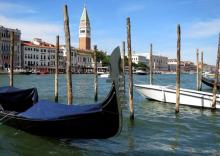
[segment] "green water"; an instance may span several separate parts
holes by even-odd
[[[136,156],[145,155],[220,155],[220,111],[212,112],[209,110],[192,108],[185,106],[181,106],[179,115],[175,115],[174,110],[174,105],[157,102],[153,101],[149,101],[138,94],[134,91],[135,121],[131,123],[128,117],[129,115],[128,107],[123,110],[123,126],[121,134],[112,138],[103,140],[83,140],[79,139],[67,140],[59,140],[36,136],[15,129],[4,125],[0,125],[0,156],[5,155],[15,156],[20,155],[33,155],[40,156],[47,155],[58,156],[62,155],[66,156],[71,155],[92,155],[96,156],[101,155],[138,155]],[[20,88],[37,87],[40,99],[49,99],[53,100],[53,89],[54,79],[53,75],[32,75],[28,76],[18,75],[15,78],[15,86]],[[83,104],[88,103],[92,103],[94,95],[93,90],[93,75],[73,75],[73,85],[74,103],[79,103]],[[175,75],[155,75],[155,84],[166,85],[175,84]],[[185,88],[195,88],[195,75],[181,75],[181,86]],[[59,98],[60,102],[65,103],[66,99],[65,75],[61,75],[59,78]],[[105,79],[99,79],[99,100],[102,100],[107,94],[110,88],[110,84],[106,83]],[[137,83],[141,82],[145,83],[148,82],[148,76],[134,76],[134,82]],[[8,83],[6,75],[0,75],[0,85],[7,85]],[[204,90],[210,91],[209,87],[204,87]]]

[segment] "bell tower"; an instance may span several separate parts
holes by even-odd
[[[81,18],[80,17],[79,33],[79,49],[86,50],[90,50],[91,48],[91,32],[90,23],[87,11],[85,4],[84,6]]]

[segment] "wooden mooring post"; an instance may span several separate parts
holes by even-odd
[[[214,111],[216,108],[216,100],[217,86],[218,82],[219,68],[220,54],[220,33],[219,35],[218,48],[217,57],[216,64],[215,75],[214,82],[213,93],[212,108]]]
[[[199,49],[197,49],[196,54],[196,59],[197,67],[197,71],[196,84],[196,90],[199,91],[199,79],[200,81],[199,77],[199,73],[200,75],[199,70]]]
[[[54,84],[55,82],[54,86],[55,86],[54,90],[55,98],[55,102],[58,102],[58,80],[59,66],[59,36],[56,36],[56,46],[55,61],[55,80]]]
[[[134,120],[134,112],[133,97],[133,79],[132,64],[132,59],[131,44],[131,32],[130,19],[128,16],[127,21],[127,40],[128,56],[129,72],[129,101],[130,115],[130,119],[133,120]]]
[[[203,50],[201,53],[201,61],[200,68],[199,81],[199,89],[201,92],[202,88],[202,83],[203,69]]]
[[[64,26],[65,36],[66,52],[67,57],[66,64],[66,71],[67,87],[67,102],[69,105],[72,104],[73,99],[72,92],[72,74],[71,67],[72,63],[71,58],[71,48],[70,35],[69,24],[68,9],[66,4],[64,7]]]
[[[9,85],[12,86],[13,86],[13,77],[14,63],[14,32],[11,32],[10,35],[10,43],[11,41],[10,48],[10,66],[9,81]]]
[[[181,55],[180,57],[181,43],[181,32],[180,25],[178,25],[177,28],[177,59],[176,74],[176,103],[175,112],[178,113],[179,113],[179,109],[180,97],[180,59]]]
[[[122,44],[122,71],[123,81],[124,95],[125,93],[125,41],[123,41]]]
[[[152,44],[150,44],[150,57],[149,61],[150,73],[150,83],[152,86],[153,82],[153,72],[152,59]]]
[[[98,83],[97,68],[97,45],[94,45],[94,100],[97,101],[98,99]]]

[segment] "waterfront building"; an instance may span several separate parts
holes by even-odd
[[[196,71],[196,66],[193,62],[189,61],[181,61],[180,66],[180,70],[183,72],[189,72]],[[175,72],[176,71],[177,59],[169,59],[168,62],[168,70],[171,71]]]
[[[152,57],[153,67],[155,71],[167,71],[168,69],[167,60],[168,62],[168,57],[159,55],[152,55]],[[145,65],[149,66],[150,54],[151,53],[140,53],[138,54],[133,54],[132,57],[132,62],[137,64],[140,63],[147,64]]]
[[[55,53],[56,49],[55,45],[45,42],[38,38],[34,38],[33,41],[22,41],[22,68],[31,70],[35,70],[44,72],[48,72],[50,73],[54,71],[55,67]],[[60,71],[64,71],[65,62],[64,60],[62,48],[59,52],[59,67]]]
[[[94,64],[93,59],[93,51],[91,50],[83,50],[72,47],[71,48],[72,65],[73,72],[76,73],[89,73],[93,72],[93,68]],[[66,50],[65,45],[62,45],[60,48],[62,49],[64,58],[66,58]]]
[[[86,6],[84,6],[81,18],[80,17],[79,32],[79,49],[84,50],[90,50],[91,48],[91,31],[90,22],[87,11]]]
[[[132,57],[132,62],[136,64],[142,63],[143,64],[148,65],[148,60],[147,62],[146,56],[141,55],[137,54],[133,54]]]
[[[14,32],[14,41],[15,39],[14,46],[14,66],[15,68],[19,68],[21,65],[21,31],[17,29],[5,28],[7,27],[0,26],[0,66],[3,70],[3,68],[7,68],[9,67],[10,55],[10,43],[11,45],[10,36],[11,38],[10,33],[13,32]]]
[[[154,69],[156,71],[166,71],[168,70],[168,66],[167,61],[168,63],[168,57],[160,55],[152,55],[153,70]],[[147,53],[146,56],[146,58],[149,62],[150,58],[150,53]]]

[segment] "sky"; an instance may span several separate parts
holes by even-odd
[[[67,4],[70,24],[71,42],[71,46],[78,47],[78,33],[79,23],[83,8],[85,3],[89,15],[91,27],[91,36],[92,47],[96,44],[100,50],[104,50],[110,54],[113,49],[117,46],[121,46],[122,41],[126,41],[127,32],[126,27],[126,18],[130,16],[131,24],[131,44],[133,53],[137,54],[149,52],[151,42],[153,45],[153,53],[169,57],[170,58],[176,58],[177,36],[177,25],[180,24],[181,28],[181,60],[196,61],[196,49],[198,48],[200,52],[204,50],[204,62],[210,64],[215,65],[218,46],[218,41],[220,29],[220,16],[219,12],[220,4],[220,0],[132,0],[40,0],[0,0],[0,25],[7,27],[20,29],[22,33],[21,40],[31,40],[34,38],[40,38],[47,42],[55,44],[56,35],[60,35],[60,41],[63,45],[65,40],[64,36],[63,15],[64,4]]]

